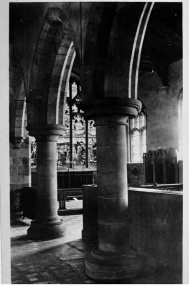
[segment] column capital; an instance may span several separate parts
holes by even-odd
[[[59,136],[63,135],[64,125],[54,124],[46,124],[42,125],[29,125],[25,128],[29,131],[29,135],[35,137],[38,142],[41,141],[45,141],[56,142]]]
[[[118,115],[127,116],[137,116],[142,106],[141,102],[139,100],[131,98],[121,98],[113,97],[111,98],[104,98],[87,101],[83,101],[81,104],[81,108],[85,111],[85,117],[95,119],[102,116],[114,116]]]

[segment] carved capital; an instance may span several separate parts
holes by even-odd
[[[55,142],[58,140],[59,136],[62,136],[63,134],[64,127],[63,125],[53,124],[48,124],[46,125],[29,125],[25,128],[29,131],[29,135],[35,137],[38,142],[48,141],[51,142]]]
[[[140,101],[136,99],[126,98],[103,98],[101,99],[96,99],[89,101],[85,101],[81,102],[81,109],[85,111],[85,117],[90,119],[95,119],[102,116],[112,117],[113,116],[137,116],[141,109],[142,105]]]

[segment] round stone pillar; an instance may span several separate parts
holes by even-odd
[[[31,225],[27,233],[29,238],[34,239],[50,239],[57,238],[63,236],[65,231],[62,222],[57,214],[58,205],[57,204],[57,168],[56,147],[56,143],[63,130],[63,126],[55,125],[48,125],[41,127],[26,127],[29,131],[29,135],[34,136],[37,142],[37,170],[38,184],[36,202],[36,211],[35,220],[31,222]]]
[[[127,179],[127,155],[126,132],[126,122],[128,118],[127,116],[121,116],[117,115],[112,117],[106,116],[100,117],[96,119],[97,141],[97,177],[98,199],[98,226],[99,250],[112,253],[121,252],[128,246],[128,195],[127,188],[128,190]]]
[[[141,262],[134,251],[130,249],[129,242],[129,225],[128,202],[127,167],[127,143],[126,124],[128,117],[137,115],[141,105],[139,101],[134,99],[109,98],[104,98],[103,100],[93,103],[84,104],[85,114],[95,120],[97,141],[97,183],[98,205],[98,248],[93,250],[86,258],[85,263],[85,270],[87,275],[96,280],[103,281],[114,281],[128,279],[135,276],[139,271]]]

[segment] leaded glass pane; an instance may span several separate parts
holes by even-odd
[[[37,143],[35,141],[31,141],[31,167],[33,168],[37,166]]]
[[[146,150],[146,127],[145,129],[146,122],[146,118],[144,114],[142,112],[139,116],[130,120],[130,127],[131,145],[131,162],[141,162],[143,157],[143,154]]]
[[[135,119],[133,117],[130,121],[130,129],[132,130],[135,126],[134,127]]]
[[[69,165],[70,161],[69,163],[70,146],[70,142],[64,138],[62,139],[64,140],[59,140],[59,144],[58,142],[57,147],[57,163],[58,169],[67,169],[65,170],[69,169]],[[61,141],[65,141],[62,143],[60,143]]]
[[[78,91],[77,90],[77,86],[75,82],[73,82],[71,86],[72,92],[72,98],[73,98],[77,95]]]
[[[144,116],[142,113],[139,117],[139,127],[142,128],[143,127],[145,123],[144,122]]]
[[[86,162],[85,163],[86,157],[86,134],[85,129],[86,129],[85,125],[85,121],[84,117],[79,114],[75,114],[72,121],[72,130],[73,146],[72,151],[73,167],[77,169],[85,166]]]
[[[66,102],[65,117],[65,126],[64,131],[63,133],[65,138],[69,138],[70,136],[70,112],[68,104]]]
[[[77,113],[78,112],[78,108],[75,103],[72,107],[72,111],[73,113]]]
[[[94,120],[89,120],[88,123],[88,164],[89,168],[93,168],[96,167],[97,161],[97,152],[96,135],[96,127],[93,125],[95,124]]]
[[[85,167],[86,153],[86,142],[85,137],[73,137],[73,151],[72,149],[73,167],[75,169],[80,169]]]
[[[73,137],[85,137],[85,121],[84,117],[79,114],[76,114],[73,118],[73,122],[72,120],[73,126],[72,124],[73,128]]]
[[[68,104],[66,103],[65,115],[65,119],[63,136],[59,137],[57,144],[57,166],[59,170],[63,169],[69,169],[70,153],[70,110]]]

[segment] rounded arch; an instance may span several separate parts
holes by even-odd
[[[63,116],[61,112],[57,116],[57,111],[63,102],[65,88],[65,83],[67,79],[69,67],[73,58],[73,51],[76,50],[77,45],[75,36],[69,20],[59,8],[49,8],[46,15],[40,34],[39,39],[37,44],[33,61],[32,72],[30,84],[30,92],[27,100],[28,120],[28,125],[39,124],[62,124],[62,120],[60,118],[60,114]],[[59,110],[63,110],[62,106]]]

